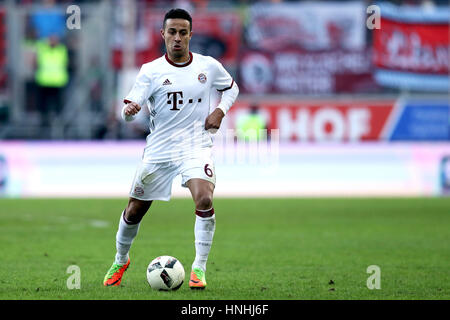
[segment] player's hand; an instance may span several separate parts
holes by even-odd
[[[135,115],[141,110],[141,108],[138,104],[134,102],[129,102],[131,103],[128,103],[124,111],[124,113],[126,116],[130,116]]]
[[[214,133],[220,128],[221,122],[224,116],[225,116],[223,112],[220,108],[216,108],[206,119],[205,122],[205,130],[210,130]]]

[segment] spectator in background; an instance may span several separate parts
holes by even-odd
[[[67,83],[69,78],[68,67],[68,53],[67,47],[62,43],[66,34],[66,22],[65,12],[62,7],[58,7],[55,0],[43,0],[38,2],[36,9],[32,9],[27,23],[26,36],[23,48],[25,52],[27,66],[24,70],[30,70],[29,75],[26,75],[27,82],[26,86],[27,94],[27,107],[31,110],[40,112],[41,117],[41,125],[48,126],[51,121],[51,113],[59,113],[62,107],[62,92]]]
[[[38,39],[47,38],[52,35],[56,35],[61,39],[64,37],[66,29],[65,13],[61,9],[56,7],[54,0],[43,0],[43,6],[38,9],[32,14],[31,19],[31,24],[35,31]]]
[[[25,30],[25,36],[22,43],[23,57],[22,65],[23,71],[23,75],[25,83],[25,89],[26,93],[25,98],[25,105],[28,111],[37,111],[37,102],[38,98],[36,95],[35,68],[36,50],[36,44],[37,38],[35,29],[32,27],[30,19],[27,19],[27,22]]]
[[[41,113],[41,125],[48,126],[51,122],[54,115],[58,115],[61,111],[63,102],[62,97],[63,91],[69,80],[68,66],[69,62],[67,47],[59,41],[59,37],[55,34],[46,39],[37,41],[36,46],[36,66],[35,79],[37,87],[38,107]]]
[[[236,123],[237,135],[238,139],[242,141],[248,140],[249,141],[258,141],[262,138],[261,135],[261,131],[267,128],[266,121],[259,111],[259,107],[256,105],[251,105],[249,113],[242,115],[238,118]]]

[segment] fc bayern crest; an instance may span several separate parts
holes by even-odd
[[[205,74],[204,73],[200,73],[202,74],[199,74],[198,79],[200,83],[205,83],[207,80],[207,78]]]
[[[136,194],[138,196],[143,196],[144,194],[144,189],[140,186],[136,186],[134,189],[134,194]]]

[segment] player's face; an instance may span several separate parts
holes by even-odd
[[[166,50],[168,55],[170,59],[176,62],[182,62],[189,58],[189,43],[192,36],[192,32],[190,30],[190,24],[188,20],[182,19],[167,19],[166,22],[165,28],[161,30],[161,34],[165,42]]]

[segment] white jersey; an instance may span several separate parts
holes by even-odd
[[[124,100],[125,103],[134,102],[141,106],[148,105],[150,116],[149,133],[142,161],[148,163],[155,163],[179,160],[210,152],[212,145],[212,139],[209,132],[204,129],[205,120],[210,113],[210,91],[214,89],[222,91],[232,88],[234,81],[230,75],[218,61],[211,57],[189,52],[190,60],[183,64],[176,64],[168,59],[167,54],[151,62],[142,65],[133,87]]]

